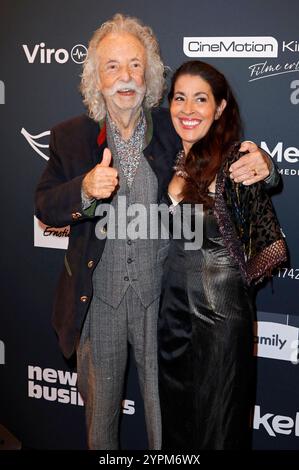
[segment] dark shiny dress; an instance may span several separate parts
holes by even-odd
[[[159,382],[162,417],[162,446],[163,450],[245,449],[250,447],[250,412],[254,395],[253,325],[254,311],[251,293],[244,283],[237,265],[228,252],[221,237],[213,211],[209,210],[204,214],[203,247],[196,251],[186,251],[184,247],[185,239],[171,239],[169,257],[165,264],[159,316]]]

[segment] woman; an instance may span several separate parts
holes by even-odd
[[[171,206],[171,212],[183,211],[185,203],[203,203],[203,242],[200,249],[186,251],[184,238],[171,240],[169,256],[165,266],[159,317],[159,371],[163,449],[244,449],[250,446],[250,411],[254,397],[253,335],[254,305],[250,284],[259,280],[274,267],[286,259],[286,247],[269,198],[264,191],[262,183],[246,186],[234,183],[229,177],[228,167],[240,156],[238,151],[241,128],[238,106],[224,76],[211,66],[199,61],[191,61],[182,65],[174,75],[169,96],[171,117],[175,128],[182,140],[183,150],[178,156],[173,177],[168,187],[166,198]]]

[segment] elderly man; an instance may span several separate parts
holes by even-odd
[[[90,114],[74,118],[55,127],[51,133],[51,157],[37,189],[36,200],[37,216],[46,223],[55,226],[71,225],[69,245],[55,300],[53,321],[64,354],[68,357],[77,351],[78,385],[86,406],[88,445],[90,449],[117,449],[119,420],[127,359],[128,343],[132,346],[137,367],[141,391],[143,396],[149,448],[159,450],[161,442],[160,415],[158,389],[156,329],[162,267],[167,251],[167,240],[146,238],[134,239],[127,236],[114,239],[96,235],[97,210],[103,202],[110,204],[118,221],[118,199],[125,196],[126,208],[137,202],[148,208],[150,204],[158,202],[172,175],[173,162],[181,144],[172,127],[167,109],[151,109],[159,103],[164,89],[164,67],[159,54],[158,43],[151,30],[136,19],[117,14],[95,32],[89,46],[88,58],[84,65],[81,89]],[[268,177],[271,164],[253,143],[242,143],[243,149],[251,152],[243,157],[231,167],[233,179],[249,184]]]

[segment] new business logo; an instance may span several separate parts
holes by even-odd
[[[41,399],[54,402],[83,406],[83,401],[76,387],[77,381],[77,373],[68,371],[58,370],[50,368],[42,368],[38,366],[28,365],[28,395],[30,398]]]
[[[130,415],[134,415],[135,413],[135,401],[126,399],[122,401],[122,413],[125,414]]]
[[[186,56],[191,57],[215,57],[224,57],[239,58],[244,57],[248,58],[259,57],[277,57],[278,53],[278,44],[276,39],[270,36],[258,37],[247,37],[184,37],[183,44],[183,49]]]
[[[28,365],[28,398],[43,399],[47,401],[80,406],[84,406],[83,400],[77,388],[77,373],[68,371],[52,369],[53,368],[42,368],[38,366]],[[132,415],[135,413],[135,402],[131,400],[125,399],[122,403],[122,410],[123,414]]]

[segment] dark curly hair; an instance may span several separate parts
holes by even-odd
[[[223,99],[226,100],[227,104],[219,119],[215,120],[206,135],[200,140],[194,143],[187,156],[185,162],[185,169],[187,176],[182,193],[183,200],[190,202],[201,203],[208,207],[213,206],[213,198],[209,197],[208,192],[208,188],[212,182],[226,157],[228,151],[233,143],[240,140],[242,132],[242,127],[239,108],[231,89],[224,75],[212,66],[204,62],[192,60],[184,63],[177,69],[172,78],[170,91],[168,95],[168,99],[170,104],[174,96],[174,90],[176,82],[181,75],[188,75],[197,76],[204,80],[210,85],[216,104],[219,106]]]

